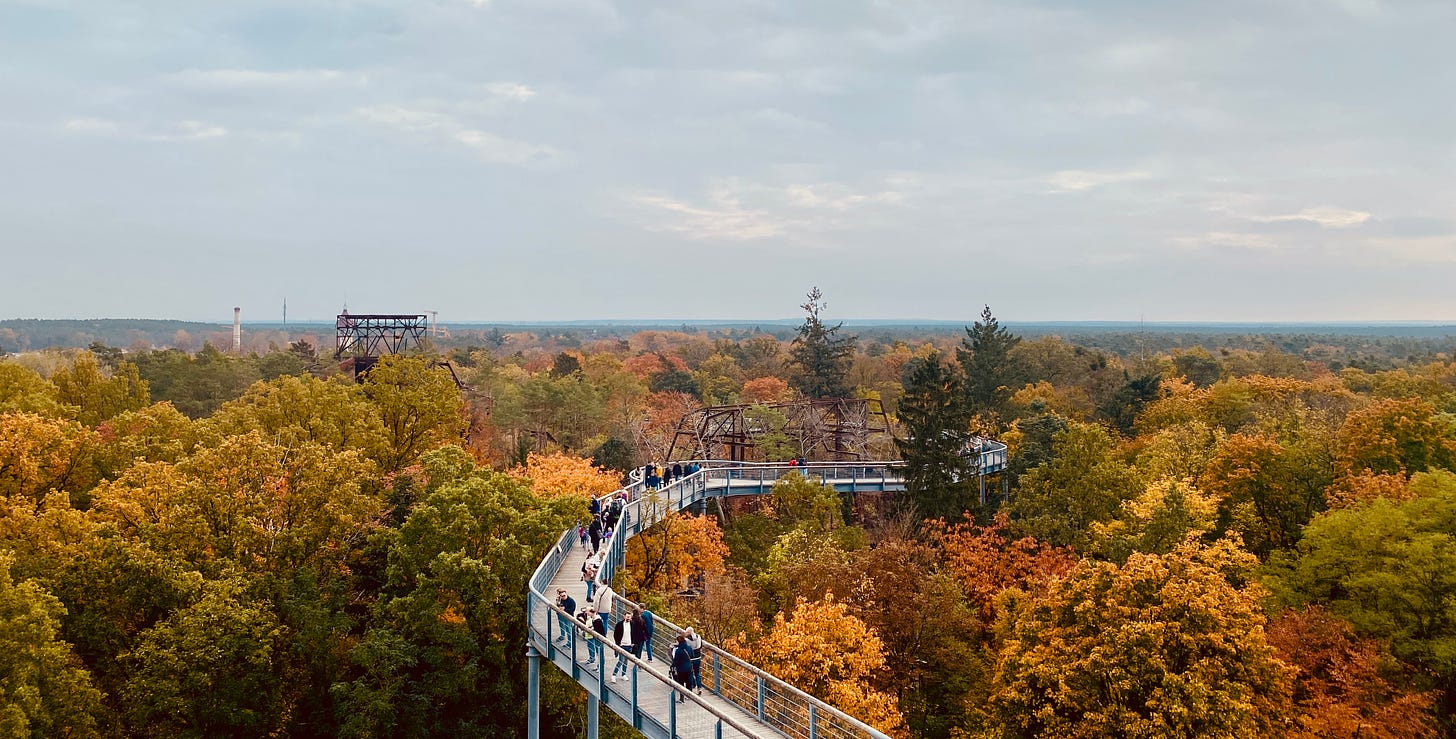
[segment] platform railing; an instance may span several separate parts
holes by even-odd
[[[607,543],[599,579],[608,583],[624,561],[626,541],[669,514],[714,497],[768,494],[777,480],[793,472],[811,480],[873,490],[895,489],[902,484],[898,462],[814,463],[797,465],[710,460],[697,462],[703,468],[658,490],[647,490],[638,472],[625,487],[599,499],[606,506],[624,490],[629,494],[613,537]],[[711,643],[703,643],[702,687],[784,736],[796,739],[834,739],[856,737],[887,739],[885,734]],[[544,593],[577,540],[574,531],[566,531],[532,576],[527,612],[534,641],[543,643],[554,664],[559,618],[564,614]],[[757,736],[737,718],[690,694],[688,703],[671,702],[666,736],[680,736],[681,727],[695,727],[694,735],[719,737],[736,733]],[[631,695],[639,695],[645,684],[658,691],[665,687],[677,694],[690,693],[632,657]],[[682,629],[660,616],[656,621],[652,650],[661,658],[670,660],[670,651]],[[572,678],[580,679],[585,649],[572,620],[568,626]],[[597,666],[598,695],[607,702],[621,697],[628,687],[605,682],[601,665]],[[615,624],[634,603],[618,596],[608,620]],[[635,699],[628,708],[635,728],[660,718],[639,713]],[[622,649],[590,632],[584,638],[602,643],[606,654],[622,653]],[[697,718],[684,723],[678,709],[685,711]]]

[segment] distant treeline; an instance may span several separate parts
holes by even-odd
[[[1456,345],[1456,325],[1386,324],[1157,324],[1071,322],[1006,324],[1024,338],[1057,336],[1074,344],[1123,357],[1147,356],[1198,347],[1212,351],[1278,351],[1326,361],[1333,370],[1348,366],[1371,370],[1428,362],[1451,354]],[[456,324],[447,337],[432,338],[435,349],[465,353],[474,348],[499,350],[510,336],[512,344],[554,350],[580,348],[602,340],[629,339],[640,332],[661,332],[740,341],[756,336],[771,336],[783,342],[792,338],[796,328],[777,321],[758,322],[618,323],[566,322],[558,324]],[[231,327],[225,324],[141,319],[47,320],[42,319],[0,320],[0,354],[55,348],[83,348],[96,344],[140,352],[156,348],[174,348],[193,353],[209,342],[221,350],[231,346]],[[931,321],[922,325],[875,321],[846,323],[845,332],[856,334],[859,347],[873,353],[877,348],[961,334],[962,325]],[[243,351],[264,353],[303,339],[326,353],[332,348],[333,325],[312,322],[293,324],[243,324]]]
[[[127,347],[144,345],[148,347],[169,347],[174,345],[179,333],[196,338],[199,346],[205,337],[215,333],[228,334],[232,327],[220,324],[167,320],[135,319],[49,320],[33,319],[0,320],[0,353],[15,353],[51,348],[83,348],[95,343],[111,346]]]

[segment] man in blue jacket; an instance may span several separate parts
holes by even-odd
[[[655,627],[654,622],[654,616],[650,610],[643,606],[641,616],[645,629],[645,643],[646,659],[649,663],[653,661],[653,636]]]

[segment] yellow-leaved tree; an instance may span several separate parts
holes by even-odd
[[[1105,737],[1224,737],[1267,736],[1279,733],[1290,713],[1292,670],[1280,660],[1264,636],[1265,617],[1257,601],[1263,591],[1255,584],[1245,584],[1258,560],[1226,539],[1210,547],[1184,543],[1169,554],[1132,554],[1124,565],[1083,559],[1071,573],[1038,595],[1027,596],[1011,591],[999,598],[1001,647],[990,707],[1008,736]]]
[[[751,649],[754,662],[769,672],[883,731],[896,735],[904,734],[905,727],[896,697],[874,688],[874,679],[885,663],[883,642],[874,630],[863,621],[850,614],[847,606],[828,594],[824,600],[812,602],[800,598],[788,619],[782,613],[776,614],[773,626]]]
[[[565,496],[579,497],[584,500],[608,494],[619,488],[620,479],[617,473],[604,470],[593,465],[590,460],[561,453],[542,454],[533,452],[528,454],[525,466],[511,470],[512,475],[530,480],[533,491],[545,498]]]
[[[66,492],[74,497],[81,496],[96,482],[94,455],[97,444],[96,432],[74,421],[48,418],[30,413],[0,414],[0,497],[8,499],[22,498],[37,504],[52,490]]]

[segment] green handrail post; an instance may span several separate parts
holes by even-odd
[[[766,683],[761,675],[755,677],[757,684],[756,713],[759,720],[764,720],[765,716]]]

